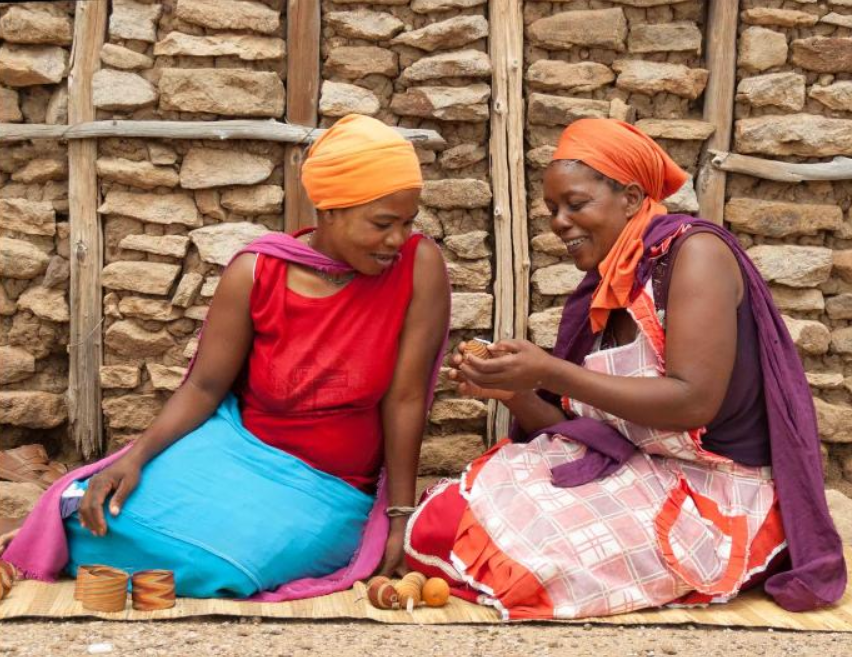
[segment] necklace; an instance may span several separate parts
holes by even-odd
[[[357,272],[353,271],[342,274],[331,274],[318,268],[309,267],[313,273],[323,280],[339,287],[345,285],[354,279]],[[308,237],[308,245],[312,248],[314,248],[313,242],[314,234],[312,231]]]

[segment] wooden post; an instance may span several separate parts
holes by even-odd
[[[102,230],[97,212],[98,192],[96,170],[97,142],[94,138],[70,141],[68,145],[69,169],[70,282],[69,295],[70,299],[69,378],[68,398],[70,430],[77,448],[87,459],[100,453],[103,448],[101,396],[99,373],[102,360],[102,294],[101,290],[102,250]],[[68,123],[92,121],[95,117],[92,95],[92,76],[99,67],[99,56],[105,35],[108,7],[107,2],[81,2],[76,4],[72,64],[68,79]]]
[[[313,127],[318,125],[318,100],[320,80],[320,57],[319,48],[321,33],[320,0],[288,0],[287,29],[288,60],[287,65],[287,121]],[[299,144],[285,147],[285,230],[289,232],[315,224],[315,211],[300,182],[300,170],[307,146]]]
[[[529,261],[527,240],[525,179],[523,137],[523,89],[522,85],[523,27],[521,3],[514,0],[492,0],[489,4],[490,41],[489,48],[493,70],[490,151],[495,250],[495,295],[494,340],[512,337],[524,338],[526,329]],[[490,444],[506,435],[509,429],[510,416],[506,407],[491,400],[489,404],[488,439]]]
[[[736,79],[736,49],[739,0],[710,0],[706,28],[706,59],[710,75],[705,94],[704,120],[713,124],[716,129],[710,139],[705,143],[701,166],[697,178],[697,193],[701,216],[705,219],[721,225],[723,220],[725,197],[726,173],[712,166],[710,150],[728,151],[730,146],[733,120],[734,95]]]

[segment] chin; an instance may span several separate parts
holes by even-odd
[[[573,261],[574,266],[581,271],[585,272],[589,272],[597,267],[598,263],[589,258],[578,258]]]
[[[363,261],[352,264],[353,268],[361,275],[370,276],[374,277],[383,273],[385,269],[371,258],[368,258]]]

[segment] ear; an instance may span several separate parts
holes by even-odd
[[[634,182],[627,184],[627,185],[622,193],[625,204],[625,211],[628,217],[631,218],[638,212],[641,207],[646,195],[641,186]]]
[[[321,223],[327,225],[331,224],[334,220],[335,209],[327,209],[325,210],[317,210],[317,223],[320,224]]]

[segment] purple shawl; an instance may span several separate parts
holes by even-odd
[[[117,460],[129,449],[131,445],[97,462],[81,467],[63,476],[46,491],[26,520],[18,535],[3,554],[3,559],[14,565],[26,578],[55,582],[68,560],[68,552],[63,521],[60,515],[60,499],[63,491],[75,480],[82,480],[92,476]],[[264,602],[275,602],[319,596],[350,588],[356,581],[366,578],[376,569],[383,555],[390,524],[385,514],[387,503],[386,477],[383,471],[379,479],[375,502],[368,516],[361,541],[349,564],[329,575],[319,578],[305,578],[287,583],[272,591],[261,592],[249,599]],[[335,274],[353,271],[348,265],[329,258],[289,235],[278,233],[270,233],[253,242],[236,254],[234,258],[244,253],[260,253]],[[427,408],[431,405],[435,384],[446,347],[449,326],[447,326],[443,343],[432,371]],[[187,376],[195,363],[194,356],[187,371]]]
[[[820,445],[813,401],[797,350],[775,306],[766,284],[734,236],[723,227],[685,215],[665,215],[654,218],[644,236],[645,252],[637,270],[633,291],[638,294],[651,275],[654,263],[649,251],[687,224],[715,234],[725,242],[736,256],[748,288],[757,329],[771,446],[773,472],[792,568],[772,576],[765,582],[765,589],[780,606],[790,611],[806,611],[836,602],[845,592],[847,575],[841,541],[829,513],[825,496]],[[536,433],[561,433],[588,446],[587,456],[577,462],[555,467],[552,474],[555,486],[572,487],[614,472],[630,457],[636,447],[608,425],[584,418],[570,419]],[[588,320],[591,297],[600,278],[596,270],[587,275],[565,305],[553,355],[579,365],[593,347],[595,339]],[[543,392],[542,397],[554,404],[560,403],[556,395]],[[513,438],[524,438],[516,425],[513,429]]]

